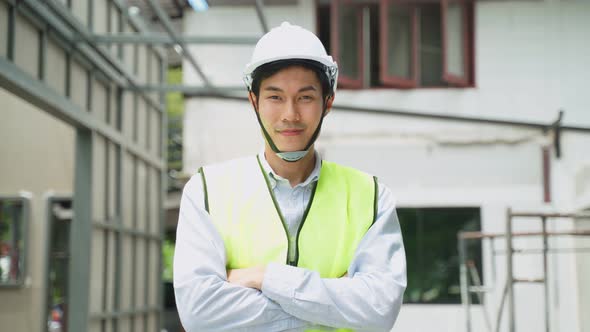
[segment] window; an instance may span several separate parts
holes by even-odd
[[[339,86],[343,88],[357,88],[388,87],[404,89],[422,87],[466,87],[474,85],[473,62],[473,3],[463,0],[320,0],[318,10],[318,34],[326,48],[339,64]]]
[[[68,278],[70,258],[71,253],[70,246],[70,231],[73,215],[71,198],[67,197],[55,197],[53,196],[48,198],[48,230],[49,234],[48,249],[48,261],[46,303],[47,331],[56,331],[67,332],[68,306]]]
[[[404,303],[439,304],[461,304],[459,263],[457,233],[461,231],[480,231],[480,208],[398,208],[398,214],[402,231],[406,254],[407,268],[407,287],[404,297]],[[477,272],[481,277],[481,245],[475,241],[469,241],[467,251],[469,258],[474,261]],[[480,303],[473,293],[472,303]]]
[[[25,251],[26,227],[28,223],[29,213],[29,202],[28,198],[15,196],[13,197],[0,197],[0,286],[18,286],[23,284],[25,263]]]

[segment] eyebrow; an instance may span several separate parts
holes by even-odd
[[[317,90],[314,86],[310,85],[299,89],[298,93],[309,91],[317,91]],[[284,92],[283,90],[278,87],[274,86],[269,86],[263,89],[266,91],[271,91]]]

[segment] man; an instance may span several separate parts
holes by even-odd
[[[391,191],[365,173],[322,160],[313,147],[322,123],[332,106],[337,79],[337,66],[314,33],[285,22],[261,38],[245,71],[245,81],[249,91],[249,98],[258,120],[265,140],[264,150],[256,157],[244,158],[205,167],[187,183],[182,196],[174,262],[174,285],[179,314],[186,331],[282,331],[286,330],[309,331],[337,328],[341,331],[390,331],[397,317],[406,285],[405,254]]]

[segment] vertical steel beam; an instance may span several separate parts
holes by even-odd
[[[113,120],[113,116],[112,111],[113,113],[112,105],[113,93],[113,89],[111,84],[107,84],[109,85],[106,85],[106,98],[107,102],[106,109],[106,115],[105,119],[107,124],[114,127]]]
[[[92,146],[93,132],[87,129],[79,128],[76,133],[76,156],[74,192],[73,206],[74,216],[71,227],[70,248],[75,249],[71,251],[71,261],[69,272],[69,283],[68,287],[69,301],[68,330],[73,331],[86,331],[88,327],[90,276],[90,257],[92,237],[92,176],[93,172],[92,161]]]
[[[122,149],[120,145],[116,145],[116,170],[115,193],[116,197],[115,202],[115,213],[117,217],[116,220],[117,225],[120,230],[123,226],[122,190],[123,190],[122,182],[123,158],[124,149]],[[115,234],[115,252],[117,253],[115,256],[115,272],[114,299],[113,308],[115,312],[119,312],[122,293],[121,281],[122,277],[122,256],[121,252],[122,248],[121,241],[122,243],[122,235],[120,231],[116,231]],[[120,318],[116,318],[113,323],[113,332],[119,332]],[[120,115],[121,101],[121,94],[117,92],[117,104],[118,112]],[[117,88],[119,92],[123,90]]]
[[[544,203],[550,203],[552,198],[551,197],[551,167],[550,152],[550,148],[545,145],[542,149],[542,163],[543,177],[543,181]]]
[[[513,264],[513,255],[514,253],[512,241],[512,212],[510,208],[507,209],[506,224],[506,250],[507,272],[507,276],[506,283],[507,281],[508,306],[509,332],[515,332],[515,315],[514,292],[514,287]]]
[[[104,232],[103,245],[104,264],[103,269],[103,280],[102,311],[107,313],[109,306],[108,307],[109,292],[111,289],[109,283],[109,275],[113,273],[112,268],[114,265],[109,261],[110,245],[110,240],[112,231],[106,228],[102,231]],[[113,146],[108,139],[105,142],[105,154],[104,158],[105,172],[103,173],[104,185],[104,194],[102,198],[105,202],[104,207],[104,213],[106,221],[114,222],[113,221],[110,214],[110,201],[109,197],[111,193],[110,178],[113,176],[110,165],[111,154],[110,152]],[[101,320],[101,331],[106,331],[107,319]],[[110,105],[110,100],[107,98],[107,105]]]
[[[138,143],[138,118],[139,102],[138,93],[134,92],[133,93],[133,120],[132,131],[131,136],[134,143]]]
[[[118,34],[122,34],[124,29],[124,22],[123,18],[124,16],[121,11],[122,10],[117,10],[117,24]],[[124,57],[123,52],[123,46],[122,44],[118,44],[116,45],[117,49],[117,55],[120,61],[123,61]]]
[[[38,73],[38,79],[45,82],[46,76],[47,50],[47,31],[48,30],[44,29],[39,31],[39,44]]]
[[[159,195],[158,199],[159,209],[160,213],[158,217],[158,227],[160,236],[162,240],[165,230],[165,223],[166,213],[164,205],[164,202],[167,198],[167,162],[163,170],[159,170],[160,178],[158,191]],[[161,117],[159,139],[160,144],[158,152],[162,159],[167,161],[167,135],[168,121],[167,112],[165,112],[156,114]],[[158,327],[162,327],[162,315],[164,308],[164,302],[163,295],[164,283],[160,282],[158,289],[158,302],[159,314],[157,315],[156,324]],[[162,83],[166,80],[167,70],[167,62],[165,58],[161,58],[160,61],[159,75],[158,82]],[[158,247],[158,278],[161,280],[163,272],[163,268],[162,247],[163,241],[159,241],[157,245]],[[159,98],[163,109],[167,109],[165,93],[160,91]]]
[[[542,223],[543,253],[543,277],[544,295],[545,327],[545,331],[548,332],[550,331],[550,320],[549,297],[549,286],[547,276],[548,278],[548,236],[546,226],[547,222],[547,218],[543,215],[541,218]]]
[[[87,70],[86,73],[86,111],[93,113],[98,111],[93,109],[93,91],[92,87],[94,80],[94,75],[93,70]]]
[[[115,123],[115,128],[120,132],[122,132],[123,124],[122,125],[123,117],[123,97],[124,89],[120,87],[116,87],[116,98]]]
[[[151,239],[145,237],[141,240],[144,242],[144,251],[143,255],[144,265],[144,302],[144,307],[148,307],[149,305],[150,292],[152,291],[150,281],[151,281],[150,274],[150,251],[152,243]],[[146,216],[144,232],[148,233],[151,231],[150,222],[151,219],[149,213],[150,200],[151,182],[151,166],[144,164],[146,170],[145,179],[145,192],[143,193],[145,201],[143,208],[146,210],[145,216]],[[147,330],[148,324],[148,318],[151,312],[146,310],[143,315],[143,325],[144,330]]]
[[[255,7],[256,7],[256,11],[264,33],[267,33],[269,30],[266,18],[265,17],[263,10],[263,5],[262,0],[256,0]]]
[[[506,283],[503,290],[502,295],[497,313],[495,332],[500,332],[501,323],[502,319],[503,309],[505,302],[505,300],[509,290],[509,284],[507,281]]]
[[[132,206],[131,204],[132,212],[132,229],[137,230],[138,223],[137,219],[138,203],[138,159],[134,156],[132,159]],[[135,281],[137,278],[137,241],[138,241],[137,237],[134,233],[131,237],[131,274],[131,280]],[[137,305],[136,298],[136,283],[134,282],[131,286],[131,299],[130,303],[132,312],[130,322],[130,331],[135,331],[135,322]]]
[[[7,40],[7,59],[14,62],[15,40],[15,28],[16,14],[16,10],[13,5],[7,4],[8,8],[8,20],[7,25],[8,23]]]
[[[93,32],[94,30],[94,15],[93,11],[94,7],[94,0],[84,0],[87,1],[87,27],[89,31]]]
[[[471,297],[469,291],[469,283],[467,271],[466,260],[466,247],[465,243],[466,239],[461,236],[461,233],[459,233],[458,240],[458,247],[460,267],[460,278],[461,292],[462,302],[465,314],[466,320],[466,332],[471,332],[472,328],[471,323],[471,310],[470,312]]]
[[[72,54],[70,51],[66,51],[65,58],[66,63],[65,70],[65,74],[64,72],[65,77],[64,81],[65,85],[65,95],[67,98],[71,98],[71,83],[72,63]]]

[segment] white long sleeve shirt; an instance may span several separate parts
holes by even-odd
[[[405,255],[400,228],[395,209],[395,202],[390,190],[382,184],[378,184],[378,210],[375,222],[364,236],[357,248],[346,277],[334,279],[321,278],[317,272],[283,264],[272,263],[267,266],[261,291],[227,283],[226,258],[224,243],[205,208],[201,176],[197,174],[190,179],[184,189],[181,201],[174,260],[174,286],[178,311],[181,321],[187,332],[206,331],[303,331],[309,328],[331,329],[326,327],[350,328],[359,331],[390,331],[399,313],[406,284],[406,268]],[[295,237],[304,212],[308,204],[312,190],[319,177],[321,164],[320,156],[316,152],[316,165],[309,177],[302,183],[292,188],[287,180],[274,173],[264,157],[264,153],[259,154],[260,159],[288,228],[290,238]]]

